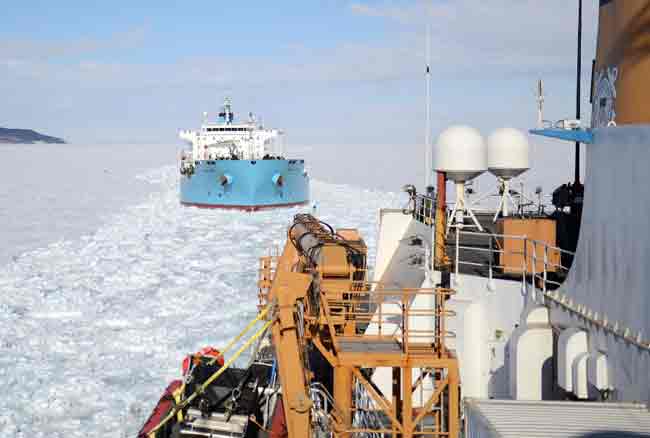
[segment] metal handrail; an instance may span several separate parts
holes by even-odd
[[[279,256],[270,255],[260,258],[260,266],[258,269],[258,308],[262,308],[268,305],[269,300],[268,299],[272,281],[275,276]]]
[[[562,283],[550,278],[549,273],[568,273],[571,267],[562,265],[562,255],[576,256],[574,252],[557,247],[536,239],[531,239],[526,236],[456,230],[455,249],[455,274],[459,275],[461,266],[469,266],[488,269],[488,277],[491,281],[496,269],[504,272],[508,269],[521,274],[522,284],[527,288],[529,278],[536,289],[536,281],[540,282],[541,289],[545,294],[549,287],[558,288]],[[460,235],[483,237],[489,239],[488,248],[464,245],[460,244]],[[493,262],[494,256],[505,256],[508,255],[521,257],[522,265],[520,269],[513,270],[513,266]],[[484,263],[467,260],[461,260],[461,250],[466,253],[470,252],[488,254],[488,261]],[[522,249],[506,251],[504,247],[499,248],[498,242],[513,240],[521,241]],[[548,255],[557,254],[559,262],[553,261]],[[492,244],[497,241],[497,248]],[[541,272],[536,272],[539,266]]]
[[[563,265],[562,260],[563,255],[575,257],[575,252],[560,248],[541,241],[523,236],[510,235],[457,230],[456,241],[456,275],[461,265],[469,266],[484,267],[488,268],[488,275],[491,281],[495,269],[505,269],[505,266],[492,264],[492,257],[488,257],[488,263],[478,263],[460,259],[460,250],[467,251],[480,251],[495,254],[506,254],[504,250],[492,249],[492,241],[512,239],[523,241],[523,251],[509,251],[507,254],[522,256],[521,279],[523,288],[528,294],[530,284],[532,297],[535,298],[538,291],[546,298],[580,317],[584,320],[599,327],[612,334],[623,339],[627,342],[645,350],[650,350],[650,340],[644,338],[642,332],[635,333],[629,328],[624,328],[616,322],[612,322],[604,313],[599,313],[590,309],[585,305],[575,303],[569,296],[557,290],[562,286],[563,282],[549,275],[553,273],[568,274],[571,267]],[[490,239],[489,249],[459,245],[459,238],[460,234],[470,236],[482,236]],[[559,263],[554,262],[550,256],[554,251],[558,256]],[[532,248],[532,254],[529,254],[529,248]],[[538,264],[541,269],[538,273]]]
[[[432,226],[435,222],[436,207],[436,203],[433,197],[421,194],[416,194],[409,200],[409,210],[406,212],[412,215],[414,219],[428,226]]]
[[[415,321],[442,319],[455,316],[456,312],[444,308],[444,301],[456,292],[454,290],[441,288],[393,288],[387,289],[380,287],[370,291],[369,282],[354,282],[358,286],[341,291],[322,290],[327,306],[327,319],[338,323],[355,321],[361,329],[354,333],[346,333],[338,336],[349,341],[360,340],[382,342],[395,342],[406,355],[411,348],[419,351],[424,347],[430,349],[434,347],[444,351],[444,340],[455,337],[455,333],[445,330],[443,325],[424,329],[416,327]],[[436,300],[436,306],[432,308],[414,308],[414,300],[416,296],[428,296]],[[373,325],[373,332],[369,333],[366,329],[368,325]]]

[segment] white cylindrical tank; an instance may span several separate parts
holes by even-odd
[[[509,128],[503,128],[497,130],[489,136],[487,144],[488,154],[488,170],[494,175],[505,179],[509,179],[517,176],[529,169],[529,144],[526,135],[517,129]]]
[[[478,130],[467,126],[457,125],[448,128],[439,135],[434,151],[435,157],[435,169],[446,173],[447,178],[455,182],[465,182],[483,173],[487,168],[487,150],[484,139]]]

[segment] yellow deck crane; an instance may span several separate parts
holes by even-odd
[[[445,288],[405,289],[370,282],[367,276],[367,247],[358,232],[352,229],[334,230],[328,225],[307,214],[298,214],[288,232],[288,239],[280,256],[262,258],[259,283],[261,305],[272,305],[272,336],[282,388],[284,413],[289,438],[316,437],[325,417],[326,434],[337,437],[369,436],[412,437],[457,437],[459,429],[459,379],[457,358],[445,345],[445,318],[453,313],[445,308],[445,302],[454,291]],[[314,390],[314,385],[320,379],[310,369],[309,354],[315,348],[333,370],[333,387]],[[392,388],[388,397],[371,379],[372,372],[379,368],[391,368]],[[429,309],[413,308],[415,297],[428,294],[434,297],[435,306]],[[413,321],[426,318],[435,320],[430,329],[423,329]],[[322,393],[331,403],[325,411],[316,399]],[[425,380],[429,382],[427,391],[422,391]]]

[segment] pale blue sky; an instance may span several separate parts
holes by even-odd
[[[137,1],[10,1],[3,2],[0,24],[0,126],[34,128],[76,143],[176,142],[176,129],[198,126],[202,111],[217,111],[225,93],[232,94],[236,111],[258,113],[270,124],[286,129],[295,148],[321,162],[346,157],[368,171],[358,178],[383,179],[390,166],[420,172],[420,149],[424,136],[424,32],[426,20],[431,23],[433,139],[448,124],[460,122],[479,127],[486,135],[498,126],[532,127],[535,121],[534,83],[539,77],[546,79],[547,118],[562,119],[574,114],[576,0],[536,0],[326,1]],[[597,16],[596,2],[585,1],[584,114],[588,118],[588,87]]]

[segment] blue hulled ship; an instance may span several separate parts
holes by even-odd
[[[180,200],[183,205],[210,208],[228,208],[252,211],[269,208],[288,207],[309,203],[309,179],[303,159],[288,159],[284,157],[284,134],[281,130],[265,128],[250,112],[246,121],[238,121],[233,112],[230,98],[226,98],[222,110],[213,122],[206,112],[200,130],[184,130],[179,132],[179,137],[191,145],[193,149],[181,152],[180,169]]]

